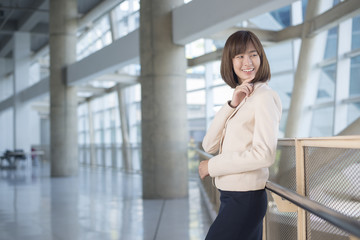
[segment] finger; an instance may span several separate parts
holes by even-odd
[[[248,92],[249,95],[253,90],[253,85],[252,84],[248,84],[247,83],[246,88]]]
[[[199,175],[202,180],[203,176],[203,175],[201,170],[199,170]]]
[[[249,89],[248,88],[245,88],[241,89],[241,92],[245,93],[247,96],[249,93]]]

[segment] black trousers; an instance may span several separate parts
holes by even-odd
[[[206,237],[206,240],[261,240],[263,228],[262,221],[266,213],[267,205],[267,197],[265,189],[261,190],[242,192],[224,191],[220,190],[221,195],[220,198],[221,203],[218,215],[210,228]]]

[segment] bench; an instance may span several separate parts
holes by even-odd
[[[21,149],[15,149],[14,151],[6,150],[2,156],[0,156],[0,166],[1,168],[5,168],[16,169],[17,163],[17,161],[25,161],[27,158],[25,152]],[[6,165],[8,166],[3,166],[3,162],[5,159],[8,164]]]

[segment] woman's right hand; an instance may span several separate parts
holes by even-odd
[[[208,164],[209,160],[204,160],[200,162],[198,169],[200,178],[203,179],[207,176],[209,175]]]
[[[232,99],[230,103],[231,106],[235,108],[236,107],[240,104],[245,97],[250,95],[253,91],[253,83],[245,82],[240,85],[237,86],[234,91]]]

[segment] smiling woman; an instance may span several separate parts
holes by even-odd
[[[247,44],[247,47],[244,53],[236,55],[233,59],[232,61],[235,74],[237,75],[239,79],[238,81],[242,83],[245,82],[251,82],[255,77],[260,65],[260,58],[253,44],[251,42]]]
[[[230,87],[234,88],[242,83],[242,75],[238,76],[238,69],[244,70],[251,70],[253,67],[255,71],[251,78],[245,75],[244,77],[250,82],[254,83],[258,81],[265,82],[271,78],[270,67],[265,53],[262,45],[260,41],[257,36],[253,33],[249,31],[238,31],[231,35],[226,42],[223,53],[220,72],[223,79]]]
[[[203,140],[203,147],[206,152],[213,154],[217,152],[220,153],[209,160],[200,162],[199,169],[200,178],[204,178],[209,175],[215,179],[215,184],[220,192],[220,204],[219,214],[210,228],[206,240],[219,239],[227,240],[242,239],[262,239],[262,221],[267,208],[267,199],[264,187],[269,175],[268,167],[274,163],[279,125],[282,109],[281,103],[278,94],[270,88],[266,82],[270,79],[270,68],[263,48],[256,35],[248,31],[237,31],[229,37],[224,47],[221,65],[221,74],[223,79],[230,87],[234,88],[232,99],[223,105],[214,118]]]

